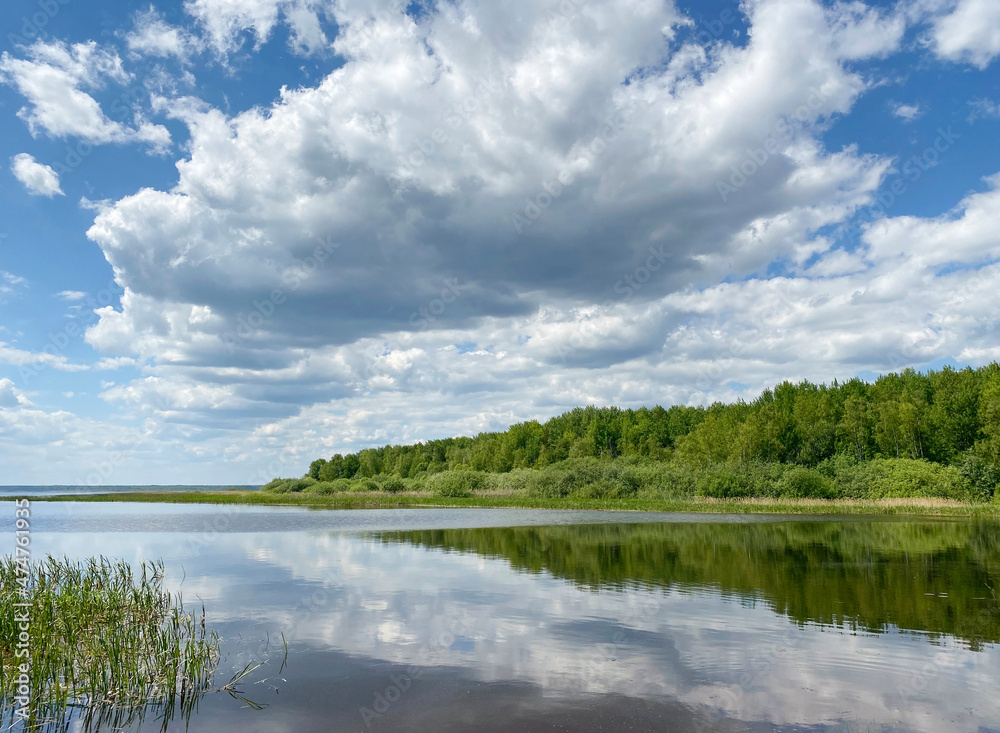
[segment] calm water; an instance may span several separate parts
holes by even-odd
[[[245,696],[267,707],[257,711],[222,693],[208,694],[190,723],[190,731],[653,731],[1000,731],[1000,613],[994,591],[1000,582],[1000,525],[983,521],[842,520],[502,510],[313,511],[294,509],[80,503],[34,505],[33,552],[82,557],[100,553],[133,561],[163,558],[170,588],[181,591],[188,607],[205,605],[209,622],[223,637],[222,683],[250,660],[266,662],[243,686]],[[283,665],[282,633],[289,642],[287,665]]]

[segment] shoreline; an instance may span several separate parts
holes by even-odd
[[[514,495],[482,495],[458,498],[413,492],[390,494],[379,492],[361,492],[326,495],[262,493],[258,491],[178,492],[136,492],[91,494],[26,495],[31,502],[71,502],[157,503],[303,507],[315,509],[473,508],[568,509],[580,510],[741,514],[862,515],[905,515],[959,517],[1000,517],[1000,503],[967,503],[954,500],[916,497],[871,500],[833,499],[776,499],[761,497],[722,499],[699,497],[676,499],[631,498],[627,499],[585,499],[571,498],[551,499]]]

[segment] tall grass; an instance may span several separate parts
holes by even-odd
[[[200,620],[183,610],[182,598],[163,590],[163,562],[144,562],[136,576],[127,562],[95,557],[83,562],[52,558],[29,565],[26,598],[17,580],[18,569],[12,557],[0,559],[0,608],[5,609],[0,622],[0,689],[2,693],[2,718],[12,725],[19,720],[15,712],[19,660],[14,654],[20,630],[11,610],[19,602],[29,603],[30,627],[29,717],[24,722],[24,730],[65,730],[73,720],[82,720],[85,729],[125,727],[152,712],[163,717],[163,727],[178,712],[189,717],[201,695],[207,691],[219,656],[217,635],[206,631],[203,608]]]

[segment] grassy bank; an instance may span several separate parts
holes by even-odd
[[[652,498],[599,499],[593,498],[542,498],[516,492],[503,495],[484,492],[465,497],[448,497],[426,492],[403,492],[388,494],[380,491],[327,494],[290,493],[278,494],[255,491],[229,491],[225,492],[145,492],[44,496],[34,497],[33,501],[141,502],[153,503],[290,506],[324,509],[371,509],[444,507],[574,509],[679,512],[724,513],[770,513],[816,515],[854,515],[858,514],[967,516],[1000,517],[1000,503],[982,504],[935,498],[836,499],[756,498],[722,499],[711,497],[697,497],[672,499]]]

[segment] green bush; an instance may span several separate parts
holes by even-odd
[[[629,483],[604,479],[600,479],[573,490],[572,496],[580,498],[603,499],[618,499],[627,498],[635,494],[635,489],[630,487]]]
[[[305,493],[320,495],[327,495],[345,492],[350,490],[351,486],[351,482],[346,479],[337,479],[332,481],[319,481],[306,489]]]
[[[262,487],[261,491],[280,494],[295,492],[302,492],[309,489],[317,483],[314,479],[308,477],[296,479],[283,479],[275,478],[266,485]]]
[[[288,487],[289,479],[275,478],[260,488],[261,492],[276,493],[288,493],[289,489]]]
[[[562,469],[547,468],[542,470],[531,470],[526,479],[525,487],[529,496],[543,498],[564,498],[576,487],[577,477],[574,472]]]
[[[427,487],[425,477],[423,478],[406,478],[402,479],[405,491],[425,491]]]
[[[977,498],[970,483],[958,468],[915,459],[886,459],[880,458],[864,462],[840,472],[837,477],[839,494],[846,497],[869,499],[919,497],[947,498],[967,501]]]
[[[960,468],[963,475],[970,485],[972,493],[977,500],[988,501],[1000,497],[1000,468],[970,450],[964,456]]]
[[[827,478],[836,480],[837,476],[842,473],[848,471],[858,464],[858,460],[854,453],[843,453],[830,458],[825,459],[817,464],[815,470]]]
[[[390,476],[383,479],[379,487],[381,491],[391,493],[397,493],[406,489],[406,487],[402,479],[394,476]]]
[[[795,467],[786,471],[776,485],[778,496],[793,498],[820,498],[825,499],[836,498],[836,482],[817,471],[803,467]]]
[[[535,469],[522,469],[514,469],[505,473],[488,473],[484,474],[484,483],[483,488],[487,490],[511,492],[525,490],[528,488],[530,482],[535,475],[542,472]]]
[[[736,472],[726,465],[707,468],[698,479],[696,483],[695,495],[700,496],[719,498],[738,498],[750,496],[751,492],[741,481]]]
[[[782,464],[774,463],[751,462],[740,465],[717,465],[708,467],[701,472],[695,483],[695,495],[719,498],[775,497],[782,495],[781,482],[784,474],[789,467]]]
[[[318,482],[310,477],[304,477],[306,478],[293,479],[288,482],[288,490],[295,493],[302,492]]]
[[[468,497],[475,491],[481,489],[485,484],[485,477],[483,473],[472,471],[449,471],[435,474],[428,478],[427,484],[438,496],[447,497]]]
[[[379,491],[379,485],[373,480],[369,478],[351,479],[351,486],[350,491],[355,492],[374,492]]]

